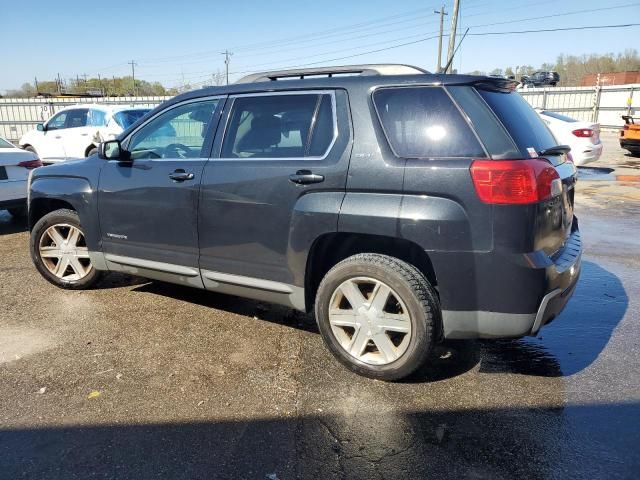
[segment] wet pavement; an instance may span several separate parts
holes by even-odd
[[[438,348],[428,366],[405,382],[392,384],[364,379],[344,370],[325,349],[311,318],[283,308],[141,279],[110,275],[96,291],[70,292],[57,289],[38,276],[28,257],[26,227],[0,211],[0,299],[0,478],[199,479],[350,479],[457,478],[482,479],[637,478],[640,471],[640,226],[640,185],[581,177],[575,201],[585,244],[583,271],[576,293],[565,311],[536,338],[491,342],[454,342]],[[632,159],[605,145],[604,167],[619,169]]]

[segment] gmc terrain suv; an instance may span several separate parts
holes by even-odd
[[[97,156],[34,170],[30,180],[29,209],[32,261],[44,277],[61,288],[81,289],[93,286],[104,271],[116,271],[284,305],[306,312],[313,312],[326,345],[341,363],[362,375],[388,380],[403,378],[425,362],[434,343],[447,339],[520,337],[535,334],[564,308],[578,279],[582,246],[573,207],[576,167],[567,159],[568,147],[558,146],[542,120],[514,89],[517,83],[507,79],[457,75],[434,75],[417,68],[400,65],[365,65],[256,74],[227,87],[212,87],[186,93],[164,103],[113,140],[102,143]]]

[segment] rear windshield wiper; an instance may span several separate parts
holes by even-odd
[[[541,156],[566,154],[570,152],[571,148],[570,146],[566,145],[557,145],[546,149],[539,152],[537,153]]]

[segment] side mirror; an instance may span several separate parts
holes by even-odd
[[[45,126],[41,123],[38,123],[36,126],[37,131],[41,131],[42,132],[46,130]]]
[[[109,141],[102,142],[99,147],[99,158],[107,160],[115,160],[126,161],[130,160],[130,158],[127,151],[122,148],[120,140],[107,140]]]

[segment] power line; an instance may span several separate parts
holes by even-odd
[[[521,18],[503,22],[495,22],[495,24],[516,23],[544,18],[559,17],[567,15],[572,15],[582,13],[590,13],[594,11],[600,11],[604,8],[598,8],[596,9],[591,9],[576,11],[565,12],[551,15]],[[412,38],[421,37],[425,34],[416,34],[418,35],[405,36],[398,38],[381,41],[358,46],[353,48],[365,48],[390,42],[406,40]],[[189,78],[201,78],[210,74],[210,69],[192,73],[196,75]],[[315,54],[311,57],[315,57],[337,53],[344,51],[344,49],[329,51]],[[304,56],[289,58],[280,62],[284,63],[309,58],[309,54]],[[616,5],[608,8],[623,8],[640,4],[636,2],[631,4]],[[476,28],[495,25],[493,23],[470,25],[469,28]],[[273,65],[272,61],[259,64],[253,64],[252,68],[264,65]],[[152,76],[174,76],[174,74],[157,74]],[[429,32],[428,35],[436,32]],[[257,70],[248,70],[252,72]],[[207,75],[198,75],[199,73]]]
[[[482,36],[501,35],[522,34],[526,33],[547,32],[567,31],[582,30],[598,29],[621,28],[625,28],[637,26],[640,26],[640,23],[631,23],[629,24],[605,25],[570,27],[543,29],[539,29],[515,31],[497,32],[491,32],[469,33],[468,36]]]
[[[468,33],[467,36],[480,36],[501,35],[522,34],[526,33],[547,32],[569,31],[597,29],[626,28],[631,27],[640,26],[640,23],[632,23],[628,24],[601,25],[591,26],[566,27],[547,29],[541,29],[514,31],[498,32],[490,32]],[[346,56],[329,59],[321,61],[283,67],[279,67],[279,69],[286,69],[310,66],[316,65],[322,63],[341,60],[378,52],[389,50],[430,40],[439,37],[436,35],[417,40],[369,51]],[[233,72],[230,74],[236,74],[255,73],[260,71],[249,71]]]

